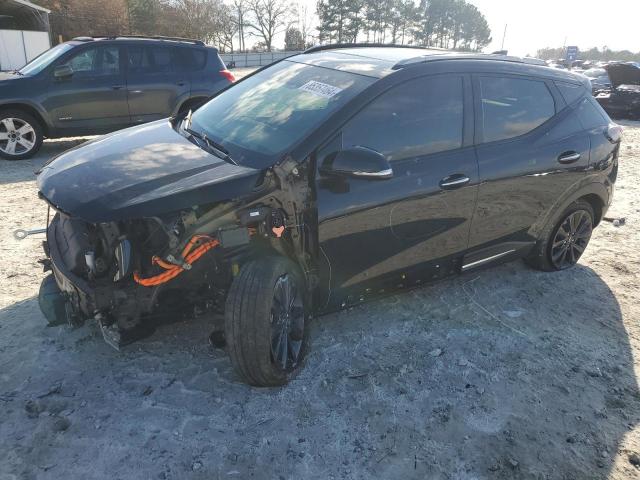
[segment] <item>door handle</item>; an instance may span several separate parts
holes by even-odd
[[[114,90],[120,90],[124,88],[124,85],[112,85],[111,89],[112,88]]]
[[[470,178],[463,174],[453,174],[441,179],[439,184],[440,188],[447,190],[458,188],[463,186],[470,182]]]
[[[581,154],[577,152],[573,151],[569,152],[566,152],[562,154],[558,157],[558,162],[564,164],[569,164],[575,162],[581,158]]]
[[[178,81],[176,84],[176,85],[181,86],[182,86],[186,85],[186,81]]]

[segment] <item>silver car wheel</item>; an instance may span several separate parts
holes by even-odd
[[[0,120],[0,151],[8,155],[22,155],[32,151],[36,144],[36,133],[34,127],[26,121],[19,118],[8,117]]]

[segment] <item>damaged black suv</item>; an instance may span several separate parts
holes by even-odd
[[[261,386],[283,385],[299,367],[306,351],[309,317],[443,277],[518,258],[542,270],[561,270],[575,265],[612,200],[621,133],[591,96],[588,79],[539,65],[533,60],[493,55],[467,55],[412,48],[337,46],[315,48],[262,69],[214,97],[197,111],[104,136],[65,153],[44,166],[37,177],[40,195],[56,213],[48,226],[44,265],[54,273],[43,281],[39,300],[49,322],[97,320],[106,341],[117,348],[139,337],[157,321],[159,312],[170,316],[188,305],[211,318],[214,339],[224,340],[236,371],[248,383]]]

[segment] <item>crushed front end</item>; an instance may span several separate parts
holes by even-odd
[[[73,325],[79,325],[92,318],[97,320],[106,341],[117,348],[150,333],[158,320],[150,318],[159,310],[175,317],[183,314],[185,309],[197,304],[195,298],[204,298],[203,307],[212,310],[216,299],[215,288],[223,291],[225,281],[217,266],[220,262],[209,252],[218,240],[202,235],[196,236],[189,244],[189,253],[198,252],[197,264],[189,265],[172,254],[180,245],[180,235],[185,224],[181,215],[171,219],[154,218],[126,221],[92,224],[59,212],[53,218],[47,230],[45,267],[52,270],[57,285],[64,298],[66,320]],[[177,278],[185,269],[194,270],[194,275]],[[158,309],[163,303],[170,304],[172,309]]]
[[[310,228],[306,172],[300,171],[291,164],[289,170],[279,166],[267,173],[261,185],[251,196],[236,200],[196,206],[157,216],[92,223],[59,211],[54,216],[47,229],[47,239],[44,243],[46,258],[43,262],[45,269],[53,271],[54,285],[51,276],[43,282],[40,298],[41,308],[51,323],[67,322],[77,327],[89,319],[96,319],[107,343],[118,348],[153,332],[156,325],[199,314],[210,315],[214,321],[211,326],[216,329],[216,319],[221,320],[228,289],[244,263],[259,255],[280,254],[293,259],[301,266],[312,286],[315,276],[312,257],[314,233]]]
[[[39,299],[42,311],[51,323],[67,322],[77,326],[89,319],[96,319],[107,342],[117,348],[149,333],[159,324],[204,313],[221,321],[228,289],[246,262],[262,255],[281,255],[293,260],[304,274],[311,290],[318,284],[315,272],[317,214],[311,192],[310,167],[287,156],[264,169],[240,165],[209,153],[178,132],[170,121],[158,121],[97,139],[62,154],[43,166],[37,176],[39,195],[56,212],[48,226],[43,265],[54,273],[43,282]]]

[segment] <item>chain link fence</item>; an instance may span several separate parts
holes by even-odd
[[[220,54],[220,56],[228,68],[260,67],[291,56],[301,53],[301,51],[283,51],[281,52],[247,53]]]

